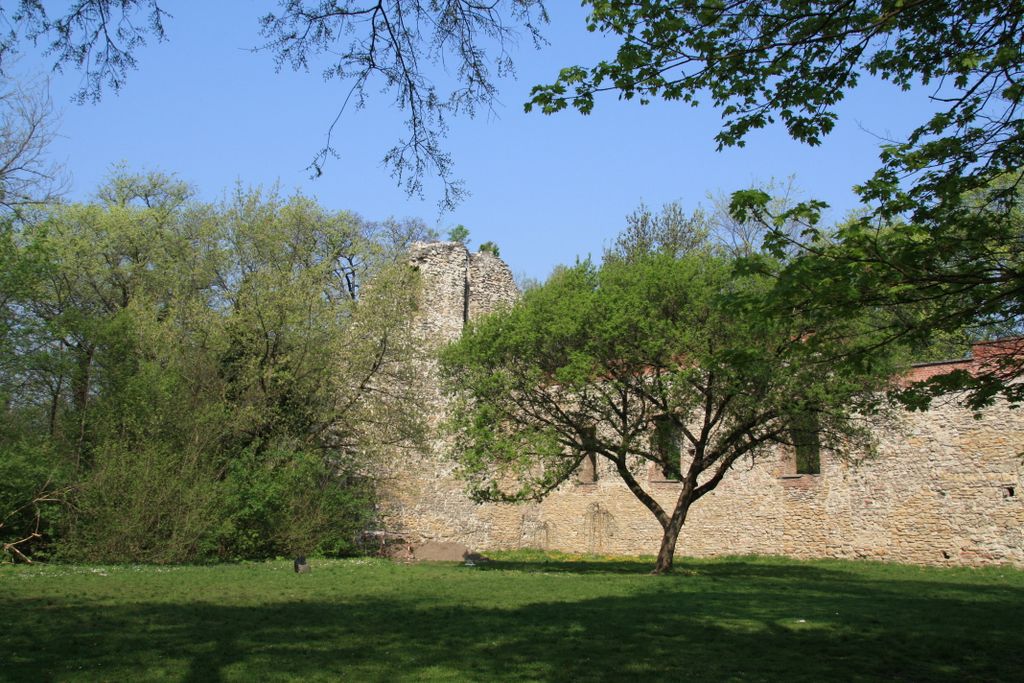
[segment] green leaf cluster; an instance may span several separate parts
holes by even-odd
[[[535,87],[529,105],[550,114],[571,107],[588,114],[603,91],[647,103],[655,98],[716,106],[722,117],[718,147],[742,146],[751,131],[779,122],[794,139],[815,146],[835,127],[839,103],[868,75],[906,90],[926,88],[937,111],[906,135],[879,148],[879,169],[855,188],[865,207],[852,222],[826,231],[819,224],[825,201],[802,202],[765,222],[771,232],[766,245],[777,254],[800,247],[808,258],[788,271],[782,306],[817,312],[836,300],[831,316],[887,309],[891,324],[886,343],[908,343],[926,358],[947,344],[950,334],[967,339],[1021,334],[1020,187],[1024,172],[1024,120],[1021,116],[1024,44],[1019,3],[1002,0],[962,0],[955,2],[900,2],[869,0],[839,3],[764,0],[736,3],[684,0],[673,2],[590,1],[589,29],[614,37],[616,54],[589,67],[577,66],[562,70],[554,84]],[[1000,397],[1018,405],[1024,398],[1018,382],[1023,365],[1013,352],[979,373],[934,383],[927,393],[965,392],[968,403],[977,409]],[[768,198],[763,192],[738,192],[734,206],[741,221],[765,209]],[[794,236],[781,227],[801,223],[806,232]]]
[[[0,316],[5,332],[0,350],[0,393],[5,422],[20,429],[0,432],[0,447],[11,475],[0,497],[2,516],[21,509],[0,530],[4,539],[25,536],[41,518],[41,534],[22,547],[78,560],[172,562],[351,552],[359,534],[372,524],[373,490],[366,474],[390,448],[420,440],[419,388],[414,382],[412,327],[419,282],[400,257],[410,242],[430,234],[417,222],[370,223],[348,212],[330,213],[308,198],[240,188],[218,205],[196,202],[186,185],[161,174],[137,175],[118,170],[93,203],[45,207],[3,233]]]
[[[454,455],[478,499],[515,501],[541,498],[568,480],[588,455],[598,456],[606,473],[621,478],[665,528],[665,542],[673,546],[689,506],[712,490],[740,458],[761,456],[775,447],[790,447],[810,429],[823,448],[842,454],[868,454],[871,418],[884,413],[885,389],[894,380],[902,358],[891,352],[860,353],[860,345],[874,334],[874,321],[862,316],[811,319],[774,307],[774,282],[785,264],[766,255],[738,259],[711,249],[676,256],[663,252],[609,260],[599,267],[588,261],[558,271],[542,286],[527,291],[518,305],[473,324],[442,354],[442,367],[453,402]],[[675,508],[664,507],[651,495],[647,469],[681,483]]]
[[[864,343],[864,353],[878,343],[897,343],[905,347],[913,360],[936,361],[968,357],[973,342],[1006,339],[984,367],[943,377],[896,393],[897,398],[913,408],[926,408],[934,396],[955,393],[971,408],[980,409],[1000,398],[1016,404],[1024,400],[1024,391],[1016,380],[1023,363],[1017,338],[1021,335],[1024,306],[1021,240],[1024,216],[1015,173],[995,179],[989,187],[958,198],[944,208],[951,215],[931,224],[900,219],[882,220],[871,214],[856,217],[828,231],[818,227],[819,216],[814,207],[804,204],[776,215],[767,210],[764,198],[736,193],[733,206],[739,211],[753,213],[770,228],[782,221],[801,221],[818,240],[803,243],[804,251],[780,272],[773,296],[778,307],[797,311],[811,319],[841,315],[873,315],[878,335]],[[769,239],[768,243],[777,253],[788,244]]]

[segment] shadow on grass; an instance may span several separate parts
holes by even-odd
[[[683,577],[699,575],[715,580],[741,580],[761,579],[804,582],[813,581],[836,581],[858,576],[855,572],[825,566],[793,561],[787,565],[785,559],[769,560],[754,558],[735,557],[716,560],[676,559],[673,573],[663,578]],[[655,558],[633,558],[607,559],[570,556],[547,558],[506,559],[499,557],[479,566],[483,571],[498,571],[507,570],[534,573],[559,573],[585,575],[599,574],[622,575],[650,575],[655,563]]]
[[[537,573],[599,574],[621,574],[636,575],[649,574],[655,562],[630,559],[614,560],[570,558],[572,559],[526,559],[495,559],[480,565],[480,569],[485,571],[502,570],[510,570]]]
[[[1018,588],[943,581],[855,580],[858,574],[813,566],[686,562],[695,574],[633,581],[627,594],[582,597],[547,590],[551,577],[513,577],[492,585],[500,575],[464,570],[470,574],[430,574],[431,587],[377,596],[336,594],[329,599],[232,606],[203,601],[93,606],[87,600],[47,605],[27,600],[6,601],[5,615],[20,615],[20,627],[0,634],[0,650],[6,653],[0,680],[271,680],[288,678],[378,680],[680,680],[1018,680],[1022,666],[1020,616],[1024,592]],[[461,600],[457,593],[468,580],[481,590],[535,589],[538,599],[506,608]],[[612,574],[644,564],[625,562],[602,571]],[[568,563],[585,574],[593,563]],[[443,586],[444,576],[459,578]]]

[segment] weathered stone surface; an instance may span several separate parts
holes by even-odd
[[[381,513],[386,531],[404,536],[411,545],[433,540],[458,542],[470,547],[493,547],[491,525],[513,517],[516,511],[479,507],[465,494],[464,487],[454,474],[455,466],[447,456],[448,441],[438,436],[429,443],[425,452],[409,454],[378,472],[382,498]],[[458,339],[466,321],[513,303],[519,295],[508,267],[502,260],[487,253],[470,254],[464,245],[456,242],[414,243],[409,261],[421,274],[423,297],[417,330],[427,348]],[[426,361],[422,367],[430,425],[437,433],[447,404],[438,387],[436,365]]]
[[[820,475],[788,476],[792,454],[781,451],[770,457],[738,463],[718,488],[692,508],[676,551],[681,555],[782,554],[797,557],[868,558],[912,563],[976,565],[1003,562],[1024,565],[1024,485],[1021,455],[1024,451],[1024,414],[998,405],[975,421],[971,412],[949,403],[926,413],[899,414],[896,424],[879,433],[878,454],[857,464],[823,455]],[[417,544],[425,541],[448,542],[484,549],[529,547],[579,552],[654,554],[660,539],[660,526],[603,462],[598,462],[596,483],[568,482],[542,503],[518,506],[473,504],[444,454],[448,444],[438,437],[427,452],[411,455],[382,475],[387,528]],[[470,254],[460,243],[417,244],[411,259],[423,275],[425,298],[421,326],[424,337],[447,341],[457,338],[467,320],[513,302],[517,296],[509,269],[492,254]],[[666,506],[675,499],[677,483],[653,483],[654,495]],[[443,398],[435,390],[430,408],[435,426],[446,408]],[[424,381],[436,385],[435,368],[427,366]]]
[[[468,294],[467,319],[472,320],[480,316],[514,304],[519,295],[513,276],[507,265],[498,257],[488,252],[478,252],[470,255],[467,273]]]
[[[469,267],[470,255],[465,246],[457,242],[435,242],[429,243],[417,242],[411,246],[409,263],[420,272],[422,285],[422,310],[418,320],[417,330],[426,342],[445,343],[458,339],[468,317],[468,305],[467,296],[469,285],[467,274]]]
[[[431,541],[412,547],[412,559],[416,561],[438,561],[461,562],[467,561],[478,563],[487,560],[483,556],[470,550],[467,546],[454,542],[443,542]]]

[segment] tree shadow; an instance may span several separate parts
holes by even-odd
[[[801,562],[787,564],[785,560],[767,561],[763,558],[749,557],[728,557],[706,560],[691,558],[677,558],[672,572],[660,578],[703,576],[717,580],[748,580],[815,581],[834,580],[859,577],[858,573],[848,570]],[[580,557],[555,558],[493,559],[479,566],[485,571],[517,571],[531,573],[557,573],[587,575],[599,574],[622,575],[651,575],[656,558],[625,558],[607,559]]]
[[[990,586],[942,581],[855,581],[849,573],[816,567],[776,567],[739,563],[699,565],[699,575],[632,580],[624,594],[540,599],[511,607],[478,606],[458,594],[462,581],[482,580],[483,576],[449,578],[445,589],[431,594],[401,592],[235,606],[204,602],[97,605],[86,599],[48,605],[35,600],[6,600],[5,615],[22,615],[21,626],[0,635],[0,648],[8,654],[0,678],[8,680],[134,680],[163,678],[188,681],[309,679],[404,680],[721,680],[1014,680],[1024,665],[1018,622],[1024,591],[1003,585]]]
[[[654,560],[647,561],[632,559],[611,560],[597,559],[573,559],[492,559],[478,566],[482,571],[519,571],[533,573],[558,573],[586,575],[591,574],[622,574],[635,575],[650,574],[654,564]]]

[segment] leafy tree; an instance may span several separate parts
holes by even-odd
[[[481,244],[478,249],[479,252],[484,252],[492,254],[495,256],[500,256],[500,250],[498,246],[494,241],[488,241]]]
[[[883,146],[879,170],[857,188],[869,211],[834,237],[850,250],[831,250],[828,255],[836,264],[816,282],[843,282],[825,293],[808,280],[787,289],[808,295],[785,305],[814,309],[825,295],[851,295],[842,307],[938,303],[931,313],[919,311],[903,317],[920,321],[913,327],[893,328],[891,338],[931,346],[927,338],[950,326],[1018,330],[1019,276],[995,250],[1008,250],[1010,264],[1016,260],[1016,192],[1024,165],[1024,127],[1020,115],[1023,56],[1019,5],[1005,0],[920,1],[860,0],[838,4],[761,0],[746,3],[590,1],[589,29],[611,36],[619,43],[615,54],[595,65],[565,67],[554,84],[535,87],[529,105],[549,113],[570,107],[590,113],[602,91],[645,102],[658,98],[719,107],[725,120],[716,138],[720,146],[743,145],[748,132],[780,121],[795,139],[816,145],[835,125],[837,104],[867,74],[904,88],[927,87],[940,110],[902,139]],[[265,43],[283,65],[306,69],[322,56],[328,60],[327,76],[349,79],[358,105],[378,77],[408,113],[409,136],[393,148],[387,158],[409,191],[420,191],[423,174],[433,170],[445,181],[445,205],[456,202],[460,190],[441,142],[449,116],[491,106],[496,95],[493,75],[511,66],[506,49],[517,25],[538,39],[537,27],[547,19],[542,0],[512,0],[482,6],[464,1],[436,4],[413,0],[388,3],[287,0],[262,20]],[[147,38],[164,39],[164,14],[157,0],[78,0],[68,9],[47,12],[45,2],[24,2],[0,12],[8,30],[0,44],[0,67],[28,40],[48,43],[57,67],[71,64],[86,70],[82,99],[96,98],[104,84],[117,90],[135,63],[133,52]],[[764,196],[747,192],[738,196],[737,215],[761,214],[768,226],[799,224],[814,232],[823,202],[803,202],[780,215],[766,216]],[[1019,373],[1010,357],[1000,369],[950,387],[971,389],[978,405],[997,395],[1020,401],[1007,379]],[[456,85],[446,93],[432,82],[427,65],[439,61],[455,64]],[[329,141],[310,165],[316,175],[334,152]],[[870,245],[876,233],[896,226],[877,249]],[[920,297],[903,297],[920,286],[928,291]]]
[[[161,174],[139,176],[118,172],[100,192],[96,204],[55,206],[7,231],[0,245],[5,267],[0,281],[7,336],[0,348],[0,378],[5,424],[19,429],[0,429],[0,455],[7,481],[0,489],[0,541],[25,538],[38,527],[33,553],[56,540],[63,555],[73,559],[165,562],[278,555],[297,552],[351,552],[355,538],[371,521],[373,491],[364,472],[380,457],[419,438],[420,429],[411,322],[417,290],[415,276],[400,263],[401,244],[422,237],[421,223],[369,223],[352,214],[327,212],[309,199],[241,189],[220,207],[196,203],[188,186]]]
[[[123,203],[106,207],[73,205],[43,211],[11,232],[13,271],[27,274],[20,287],[6,290],[17,344],[8,350],[10,399],[4,418],[24,425],[21,438],[0,438],[0,450],[15,463],[25,450],[18,442],[38,443],[37,453],[50,455],[31,464],[43,478],[42,465],[49,464],[45,479],[70,485],[61,497],[47,496],[50,506],[86,500],[90,495],[90,484],[105,470],[114,443],[122,443],[124,463],[155,464],[148,454],[162,447],[168,455],[180,452],[167,447],[182,435],[190,435],[188,403],[159,400],[172,392],[173,369],[158,371],[159,350],[174,347],[172,340],[151,334],[150,344],[142,341],[152,329],[170,332],[169,325],[154,326],[157,311],[167,311],[171,301],[167,293],[175,289],[167,258],[192,238],[198,246],[204,243],[193,224],[173,217],[188,198],[188,188],[168,184],[161,208],[139,208],[122,192]],[[68,506],[61,529],[49,528],[44,542],[52,543],[53,534],[77,526],[78,512],[89,512],[81,505]],[[140,477],[134,489],[112,484],[110,494],[120,506],[144,486]],[[186,471],[179,478],[155,483],[172,496],[183,492],[171,483],[184,481]],[[29,488],[22,488],[21,497],[39,496]],[[168,470],[153,468],[152,476]],[[172,524],[175,516],[168,514],[166,523]]]
[[[470,232],[464,225],[458,224],[448,232],[448,237],[449,241],[457,242],[463,244],[467,244]]]
[[[597,268],[587,262],[559,271],[542,286],[527,291],[518,306],[475,323],[441,357],[444,374],[454,398],[452,426],[456,435],[455,454],[477,499],[515,501],[541,498],[565,482],[590,455],[603,462],[653,514],[664,531],[654,572],[670,571],[677,540],[691,506],[713,490],[741,458],[763,457],[776,445],[802,445],[804,436],[812,432],[822,448],[847,453],[865,443],[867,418],[879,409],[880,390],[892,375],[895,359],[880,354],[854,358],[842,354],[848,338],[865,333],[871,326],[850,318],[832,321],[831,327],[811,330],[799,316],[767,316],[763,300],[770,287],[769,279],[739,272],[730,258],[694,251],[677,258],[663,253],[630,260],[614,259]],[[674,502],[664,507],[647,479],[678,480]]]
[[[5,420],[0,430],[0,561],[12,560],[29,561],[31,557],[44,558],[50,554],[52,536],[62,526],[65,509],[61,503],[67,498],[70,478],[66,467],[57,455],[50,441],[27,425]]]
[[[588,113],[602,92],[611,91],[625,98],[680,100],[694,106],[706,101],[721,109],[725,121],[717,139],[720,145],[742,145],[747,132],[780,120],[794,138],[815,145],[835,126],[835,107],[866,73],[904,87],[929,86],[942,109],[907,137],[885,148],[880,171],[861,188],[865,200],[881,204],[880,215],[914,214],[916,221],[946,220],[929,212],[941,203],[987,186],[992,178],[1021,168],[1020,75],[1022,59],[1019,7],[1005,0],[920,1],[860,0],[838,4],[762,1],[741,3],[589,1],[588,29],[612,36],[620,43],[615,55],[591,67],[573,65],[562,70],[556,83],[535,87],[529,105],[550,113],[569,107]],[[482,5],[464,0],[441,3],[408,0],[386,3],[368,1],[282,0],[279,10],[261,18],[264,46],[284,66],[305,70],[325,58],[325,76],[352,82],[351,94],[361,104],[377,78],[408,114],[409,134],[386,157],[409,191],[419,191],[423,174],[433,170],[445,181],[447,205],[458,199],[459,187],[450,175],[451,161],[441,144],[449,117],[493,106],[497,93],[494,77],[512,68],[509,50],[519,26],[539,42],[539,27],[548,20],[542,0],[510,0]],[[0,69],[29,42],[46,44],[56,70],[70,64],[86,73],[80,99],[97,99],[104,87],[119,89],[136,63],[134,52],[149,39],[164,40],[166,15],[159,0],[81,0],[59,9],[39,0],[1,9]],[[447,91],[432,80],[429,64],[453,64],[454,85]],[[310,165],[317,176],[335,151],[329,142]]]
[[[1022,268],[1021,234],[1024,227],[1019,191],[1006,194],[1005,183],[1017,184],[1017,176],[998,178],[992,187],[934,208],[934,213],[956,215],[928,223],[898,219],[887,221],[870,214],[839,226],[781,275],[776,294],[777,306],[804,310],[811,315],[836,315],[869,307],[889,310],[883,342],[896,341],[917,347],[917,357],[930,360],[963,356],[972,342],[1010,337],[984,365],[971,372],[961,371],[933,378],[896,394],[909,407],[924,409],[935,396],[956,392],[968,406],[979,410],[1001,397],[1016,405],[1024,401],[1024,389],[1016,380],[1024,370],[1024,347],[1014,340],[1024,331],[1024,276]],[[774,216],[764,208],[764,197],[740,198],[743,208],[770,225],[792,218],[803,206]],[[804,234],[822,234],[815,227],[812,212]]]
[[[916,323],[890,326],[889,340],[912,340],[925,347],[931,334],[958,327],[1021,329],[1019,187],[1024,167],[1024,121],[1019,114],[1024,94],[1024,43],[1019,4],[1002,0],[968,0],[956,2],[897,2],[866,0],[836,4],[793,2],[708,3],[692,1],[635,3],[616,0],[591,4],[589,29],[615,36],[620,43],[614,57],[593,65],[564,68],[555,83],[535,88],[529,105],[550,113],[571,107],[588,114],[602,92],[612,91],[625,98],[678,100],[694,106],[706,101],[721,110],[724,123],[716,138],[720,146],[742,146],[747,133],[780,120],[794,139],[814,145],[831,131],[837,118],[835,107],[866,74],[905,88],[928,87],[939,110],[904,138],[882,146],[879,169],[855,189],[869,209],[829,237],[840,244],[790,268],[782,306],[820,311],[823,301],[836,298],[839,311],[878,306],[909,308],[901,317]],[[941,391],[969,389],[971,405],[982,406],[999,394],[1016,403],[1024,399],[1024,391],[1010,380],[1022,371],[1015,351],[978,377],[962,374],[932,387]],[[743,192],[734,197],[737,216],[756,216],[772,228],[798,220],[811,236],[819,232],[820,201],[803,202],[780,214],[765,210],[769,197],[763,192]],[[793,245],[786,235],[771,242],[776,251]]]
[[[605,251],[604,260],[615,259],[632,260],[645,257],[654,252],[677,256],[699,249],[707,248],[710,236],[708,217],[698,209],[688,217],[679,202],[672,202],[663,206],[660,212],[654,213],[643,203],[631,214],[626,217],[626,228],[618,236],[613,247]]]

